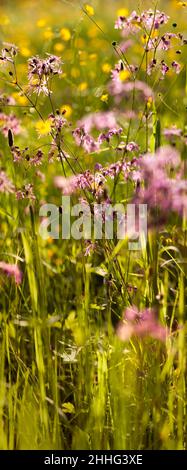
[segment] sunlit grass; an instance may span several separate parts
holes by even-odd
[[[85,257],[85,241],[42,239],[39,234],[39,208],[43,201],[61,205],[61,198],[53,183],[55,175],[67,176],[90,169],[94,173],[95,163],[105,165],[116,162],[119,156],[116,150],[120,140],[115,136],[112,144],[96,154],[86,154],[83,149],[76,146],[71,133],[79,119],[92,112],[112,110],[112,98],[107,90],[111,71],[118,60],[114,42],[120,38],[113,26],[119,8],[132,10],[131,2],[107,2],[106,12],[98,1],[82,5],[78,2],[33,2],[16,0],[16,11],[11,1],[1,4],[0,41],[12,42],[21,49],[17,64],[17,83],[11,84],[12,76],[4,71],[0,74],[1,90],[15,100],[13,111],[19,119],[22,130],[20,134],[14,134],[14,144],[25,150],[23,163],[16,166],[13,162],[10,140],[0,132],[0,170],[5,170],[17,189],[33,183],[37,200],[14,198],[14,190],[9,194],[0,193],[0,261],[18,264],[23,274],[23,282],[16,284],[13,277],[0,274],[0,449],[152,449],[173,450],[186,449],[186,402],[186,287],[187,229],[185,217],[174,215],[161,226],[151,227],[146,247],[136,252],[128,250],[128,241],[102,240],[97,250]],[[166,81],[155,80],[155,98],[150,97],[144,106],[139,98],[136,119],[122,119],[123,133],[128,142],[136,139],[144,152],[149,149],[153,152],[166,142],[163,131],[175,124],[186,133],[186,108],[187,104],[186,55],[181,52],[182,73],[175,76],[172,71]],[[158,319],[170,331],[164,343],[150,337],[133,337],[123,343],[116,334],[116,327],[121,319],[125,308],[137,304],[139,309],[156,308]],[[54,81],[52,99],[33,100],[27,89],[27,59],[35,54],[44,57],[46,52],[63,57],[63,73]],[[67,130],[63,136],[63,151],[69,154],[68,160],[48,155],[51,143],[51,113],[57,110],[67,118]],[[131,202],[134,186],[130,180],[124,183],[118,178],[108,183],[107,191],[113,196],[115,202]],[[185,36],[186,30],[186,10],[174,1],[160,2],[160,10],[164,9],[172,18],[171,24],[176,22]],[[28,166],[27,151],[33,156],[36,148],[44,152],[45,159],[41,167]],[[186,172],[186,147],[182,141],[173,140],[181,154],[181,166]],[[150,2],[135,2],[133,8],[150,8]],[[121,79],[125,84],[131,72],[122,71]],[[139,60],[140,43],[136,42],[135,61]],[[9,114],[9,106],[2,103],[1,112]],[[152,114],[150,123],[146,113],[151,110]],[[146,70],[143,62],[140,79]],[[133,110],[134,103],[132,98],[129,108]],[[168,53],[173,61],[173,50]],[[123,110],[115,104],[120,114]],[[77,201],[76,195],[72,195],[73,201]]]

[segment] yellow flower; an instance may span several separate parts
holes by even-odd
[[[50,119],[45,120],[47,121],[38,121],[35,125],[35,127],[37,131],[40,136],[44,136],[50,133],[51,129],[51,123]]]
[[[65,110],[65,118],[68,119],[69,119],[72,114],[72,107],[70,105],[66,104],[62,106],[60,110],[62,114]]]
[[[24,46],[20,48],[20,52],[24,57],[28,57],[31,56],[31,50],[27,47],[25,46],[24,48]]]
[[[54,50],[57,52],[63,52],[63,51],[65,47],[63,43],[57,42],[54,46]]]
[[[91,5],[87,4],[85,6],[85,10],[89,16],[93,16],[95,12],[94,9]]]
[[[96,53],[93,53],[89,54],[89,59],[92,60],[96,60],[98,56],[97,55]]]
[[[54,34],[50,27],[49,27],[44,31],[43,35],[45,39],[52,39],[54,36]]]
[[[111,69],[111,65],[108,63],[104,63],[102,66],[102,70],[103,72],[108,74],[109,72],[110,74]]]
[[[187,2],[181,2],[181,1],[176,4],[180,7],[186,7],[187,6]]]
[[[46,26],[47,22],[48,21],[44,18],[42,18],[38,20],[36,24],[39,28],[42,28]]]
[[[100,99],[102,102],[107,103],[108,101],[108,94],[106,93],[102,95]]]
[[[131,75],[129,71],[127,70],[122,70],[119,74],[120,80],[123,81],[127,80],[130,76]]]
[[[69,41],[71,38],[71,34],[69,29],[67,28],[62,28],[60,31],[60,35],[62,39],[63,40],[65,41]]]
[[[117,16],[127,17],[129,13],[129,10],[126,8],[121,8],[117,10]]]
[[[21,95],[17,92],[14,92],[13,95],[14,99],[15,97],[16,102],[24,106],[29,104],[27,103],[29,103],[27,98],[25,97],[27,96]]]
[[[88,82],[83,82],[79,84],[78,87],[79,91],[81,91],[81,92],[86,90],[88,86],[87,83]]]

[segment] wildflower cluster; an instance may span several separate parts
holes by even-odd
[[[168,333],[168,329],[159,323],[155,311],[151,309],[146,309],[140,312],[136,306],[133,306],[126,309],[123,316],[123,320],[118,326],[117,330],[117,334],[122,341],[128,341],[132,336],[136,336],[140,338],[147,337],[151,337],[157,339],[161,341],[165,341]]]
[[[180,216],[187,215],[187,186],[181,166],[180,156],[177,150],[169,146],[167,147],[162,147],[157,151],[155,155],[147,154],[140,159],[139,162],[141,172],[141,176],[145,185],[139,188],[135,198],[136,202],[140,202],[148,204],[150,211],[150,219],[152,224],[157,223],[166,223],[171,213],[174,212],[178,213]]]
[[[51,93],[50,86],[50,80],[53,76],[62,74],[62,62],[60,57],[53,55],[47,54],[47,59],[42,59],[38,56],[33,57],[28,60],[28,68],[29,90],[30,92],[34,92],[38,94],[43,93],[47,96]]]

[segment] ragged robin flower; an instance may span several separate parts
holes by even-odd
[[[48,56],[46,59],[42,59],[38,56],[33,57],[28,60],[28,76],[29,80],[33,78],[33,76],[37,76],[40,80],[41,79],[45,76],[46,77],[50,77],[54,75],[60,75],[62,72],[62,62],[60,57],[54,55],[46,54]]]
[[[42,59],[38,56],[31,57],[28,61],[28,66],[29,92],[35,92],[39,95],[42,91],[47,97],[51,94],[51,90],[49,88],[49,81],[53,76],[62,74],[62,61],[60,57],[53,55],[47,54],[47,59]]]
[[[14,61],[14,59],[18,52],[18,47],[13,44],[4,42],[3,45],[4,46],[1,52],[0,59],[0,61],[6,63],[8,62],[13,63]]]

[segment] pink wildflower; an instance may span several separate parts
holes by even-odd
[[[175,137],[181,137],[182,135],[182,129],[178,128],[175,125],[170,128],[166,128],[164,131],[164,136],[169,139]]]
[[[115,114],[111,111],[107,111],[109,112],[103,112],[93,113],[86,116],[81,119],[78,123],[79,126],[84,128],[85,132],[88,133],[94,128],[99,129],[97,130],[107,129],[111,129],[115,127],[116,127],[116,118]]]
[[[15,190],[15,188],[13,184],[9,179],[4,171],[0,171],[0,192],[7,193],[13,193]]]
[[[115,135],[118,136],[122,133],[123,129],[121,128],[117,129],[115,128],[110,130],[106,133],[104,133],[100,134],[99,139],[98,137],[98,142],[101,143],[105,141],[108,141],[109,142],[111,138]]]
[[[0,128],[4,136],[7,137],[8,135],[8,131],[9,129],[16,135],[20,133],[21,131],[20,122],[18,118],[13,114],[7,115],[4,113],[0,113]]]
[[[162,60],[161,65],[161,72],[164,77],[168,72],[169,70],[169,66],[163,61],[165,60]]]
[[[45,76],[46,77],[50,77],[57,74],[60,75],[62,72],[61,66],[62,64],[61,58],[58,56],[47,54],[45,55],[49,56],[45,59],[42,59],[38,56],[33,57],[28,60],[28,76],[30,81],[34,77],[32,76],[36,76],[40,79],[41,79]]]
[[[1,52],[0,61],[3,63],[13,63],[14,61],[15,56],[17,55],[18,49],[14,44],[3,42],[4,47]]]
[[[142,311],[138,311],[137,307],[133,306],[126,309],[124,313],[123,319],[120,323],[117,328],[117,335],[122,341],[126,341],[130,340],[132,336],[136,336],[142,338],[149,336],[153,338],[164,342],[166,340],[168,333],[168,329],[160,324],[157,318],[154,310],[150,309],[146,309]]]
[[[49,87],[49,83],[51,78],[56,75],[60,75],[62,72],[62,62],[60,57],[53,55],[47,54],[47,59],[42,59],[38,56],[33,57],[28,60],[28,70],[29,86],[28,90],[30,93],[35,92],[38,94],[43,93],[48,96],[52,93]]]
[[[109,84],[109,90],[111,94],[118,97],[118,101],[119,101],[127,94],[136,90],[140,92],[144,100],[146,100],[150,98],[150,97],[154,97],[154,94],[152,90],[146,83],[139,80],[133,81],[123,82],[118,79],[118,78],[114,78]]]
[[[19,200],[26,199],[35,200],[36,198],[33,191],[33,185],[29,183],[24,186],[23,189],[19,190],[16,191],[16,199]]]
[[[181,70],[181,66],[178,62],[174,61],[172,63],[172,67],[176,73],[177,74],[179,74]]]
[[[43,182],[45,182],[45,178],[46,180],[45,175],[45,174],[39,170],[37,170],[36,173],[35,173],[38,178]]]
[[[100,143],[98,140],[94,140],[94,139],[92,136],[85,132],[85,131],[84,127],[78,127],[80,128],[76,128],[73,132],[73,136],[77,145],[82,146],[85,150],[85,151],[89,153],[96,152],[98,151],[100,147]]]
[[[19,285],[22,281],[22,273],[18,266],[14,264],[9,264],[2,261],[0,263],[0,270],[9,277],[13,277],[16,283],[17,284]]]

